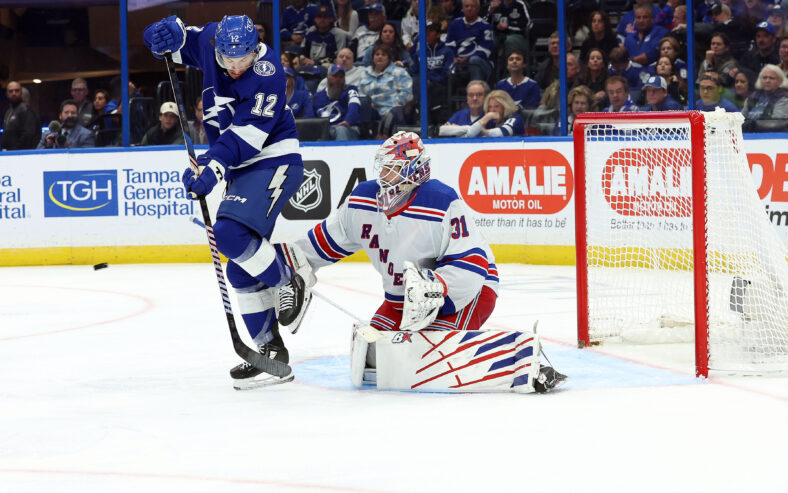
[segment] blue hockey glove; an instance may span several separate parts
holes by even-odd
[[[149,48],[156,58],[163,58],[167,52],[176,52],[180,50],[185,43],[186,32],[184,24],[177,16],[174,15],[150,25],[143,31],[143,39],[147,47]]]
[[[189,197],[193,199],[209,194],[219,180],[224,180],[225,168],[223,164],[213,158],[207,153],[197,156],[197,161],[199,172],[198,177],[191,167],[187,168],[182,175],[182,181]]]

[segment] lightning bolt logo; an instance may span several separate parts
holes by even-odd
[[[282,192],[282,185],[287,177],[286,172],[290,165],[280,165],[277,169],[268,186],[267,189],[271,191],[270,197],[272,200],[267,213],[268,218],[274,206]]]
[[[231,114],[234,114],[234,108],[229,103],[235,102],[235,99],[216,95],[214,98],[214,105],[204,111],[204,122],[218,128],[220,126],[218,121],[216,121],[220,112],[226,109],[230,110]]]

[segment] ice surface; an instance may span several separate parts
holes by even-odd
[[[537,319],[549,359],[572,379],[560,391],[546,395],[490,394],[418,394],[352,389],[347,371],[351,318],[316,297],[297,336],[285,335],[297,379],[291,384],[244,392],[233,391],[227,371],[240,360],[233,353],[213,271],[209,264],[176,265],[113,265],[95,272],[91,266],[0,268],[0,492],[147,492],[346,491],[350,492],[559,491],[788,491],[788,475],[784,471],[788,438],[788,378],[714,377],[704,383],[693,378],[691,349],[648,346],[575,350],[574,268],[500,264],[502,294],[488,327],[529,330]],[[369,317],[383,298],[379,280],[368,264],[340,264],[320,271],[318,291],[360,317]]]

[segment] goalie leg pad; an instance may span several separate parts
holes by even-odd
[[[361,388],[365,382],[370,383],[376,383],[369,378],[374,372],[374,364],[368,360],[370,351],[376,341],[382,337],[378,331],[368,325],[357,324],[354,324],[353,335],[351,343],[351,381],[355,387]]]
[[[377,388],[383,390],[407,390],[437,392],[510,392],[527,393],[534,392],[534,380],[539,374],[539,344],[538,335],[528,332],[494,331],[441,331],[424,330],[417,332],[378,332],[379,337],[375,342]]]

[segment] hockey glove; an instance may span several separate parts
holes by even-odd
[[[418,331],[430,325],[436,318],[440,309],[444,303],[444,298],[447,292],[447,288],[444,281],[435,273],[428,269],[419,269],[412,262],[404,261],[404,274],[405,290],[402,320],[400,326],[400,330]]]
[[[210,156],[207,152],[197,157],[198,172],[197,173],[190,167],[185,170],[182,176],[182,180],[187,193],[191,199],[195,199],[200,196],[204,196],[211,192],[215,185],[224,178],[225,172],[225,168],[223,164]]]
[[[163,58],[167,52],[177,52],[185,45],[186,31],[184,24],[177,16],[174,15],[150,25],[143,31],[143,39],[147,47],[149,48],[156,58]]]

